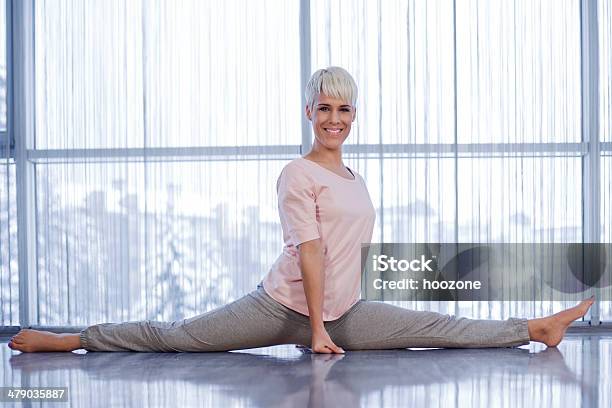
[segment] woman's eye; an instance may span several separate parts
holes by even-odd
[[[327,111],[330,109],[327,107],[322,107],[318,109],[321,111]],[[343,112],[350,112],[350,109],[348,108],[341,108],[343,109],[339,109]]]

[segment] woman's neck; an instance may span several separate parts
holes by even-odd
[[[315,142],[310,152],[304,157],[314,161],[327,164],[332,166],[343,167],[342,154],[341,149],[333,150],[326,149],[322,147]]]

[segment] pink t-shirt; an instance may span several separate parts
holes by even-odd
[[[300,266],[299,251],[296,247],[303,242],[320,238],[323,245],[325,256],[323,315],[324,322],[338,319],[360,299],[361,263],[361,243],[370,243],[375,219],[375,212],[364,179],[353,170],[354,180],[343,177],[310,160],[299,158],[287,164],[283,169],[277,182],[278,204],[283,233],[284,245],[283,251],[263,280],[263,287],[270,296],[282,304],[304,315],[309,315]]]

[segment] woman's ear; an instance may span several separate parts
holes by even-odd
[[[306,115],[311,122],[312,120],[312,113],[309,106],[307,105],[306,104],[305,111]]]

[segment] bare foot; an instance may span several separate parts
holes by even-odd
[[[531,340],[541,342],[545,344],[549,347],[555,347],[561,342],[568,327],[572,322],[584,316],[592,305],[594,301],[594,297],[582,301],[578,305],[544,318],[533,319],[528,321],[529,335]]]
[[[58,334],[46,331],[42,331],[30,329],[23,329],[9,340],[8,347],[14,350],[18,350],[24,352],[61,351],[72,351],[81,348],[80,341],[80,335],[73,333],[66,333]]]

